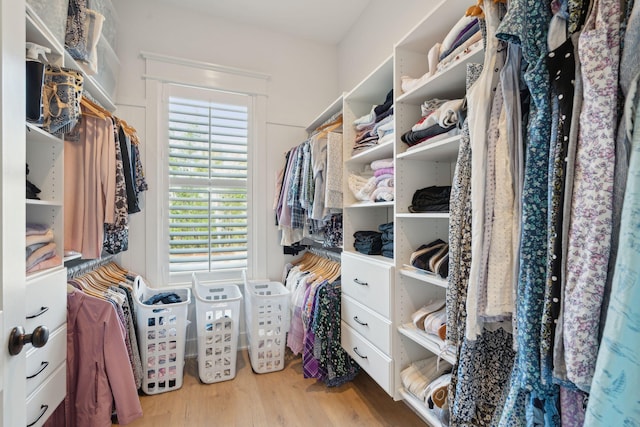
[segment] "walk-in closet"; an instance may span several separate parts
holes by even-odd
[[[0,361],[0,425],[8,427],[214,426],[407,427],[640,427],[640,241],[640,191],[640,5],[637,0],[428,0],[227,1],[171,0],[0,0],[0,333],[4,349]]]

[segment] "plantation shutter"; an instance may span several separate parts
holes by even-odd
[[[169,269],[171,273],[198,271],[213,271],[247,267],[248,247],[247,193],[249,100],[247,96],[219,92],[202,89],[202,99],[170,96],[168,102],[169,149],[168,154],[169,188]]]

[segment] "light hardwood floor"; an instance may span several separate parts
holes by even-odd
[[[210,384],[203,384],[198,380],[196,359],[187,359],[183,386],[179,390],[151,396],[141,396],[144,417],[128,425],[132,427],[198,427],[202,426],[247,427],[269,427],[280,426],[303,427],[375,427],[379,426],[398,427],[425,427],[425,423],[402,402],[396,402],[379,387],[363,370],[353,382],[334,388],[329,388],[317,380],[303,378],[301,358],[287,354],[284,370],[265,374],[253,374],[246,349],[238,353],[236,376],[233,380]]]

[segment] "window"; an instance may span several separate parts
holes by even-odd
[[[248,240],[249,229],[248,206],[249,183],[248,177],[249,129],[251,121],[250,96],[207,89],[195,89],[170,84],[167,102],[168,132],[167,168],[168,172],[168,239],[169,271],[171,275],[194,272],[219,272],[247,268],[249,255]]]

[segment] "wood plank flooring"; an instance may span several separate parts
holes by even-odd
[[[425,427],[425,423],[402,402],[396,402],[379,387],[363,370],[353,382],[334,388],[328,388],[323,383],[303,378],[301,358],[287,353],[284,370],[265,374],[253,374],[246,349],[238,353],[236,376],[233,380],[210,384],[202,384],[198,379],[196,359],[187,359],[183,387],[178,390],[151,396],[141,396],[144,417],[128,425],[132,427],[190,427],[211,426],[240,427],[273,427],[277,426],[306,427],[378,427]]]

